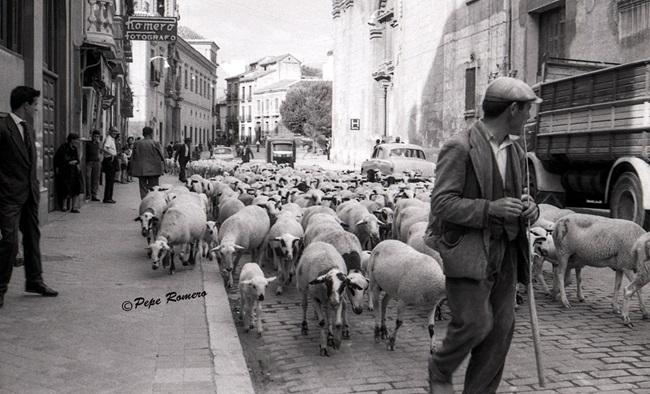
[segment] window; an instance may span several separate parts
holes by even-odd
[[[194,81],[195,77],[194,76],[193,69],[191,69],[190,74],[190,91],[193,92],[194,92]]]
[[[278,98],[275,98],[275,110],[276,114],[278,112],[279,100]]]
[[[474,115],[476,108],[476,68],[472,67],[473,68],[467,68],[465,74],[465,109],[466,115]]]
[[[260,114],[261,114],[261,100],[257,100],[257,113]]]
[[[248,101],[252,101],[252,86],[249,86],[249,92]]]
[[[242,96],[241,98],[242,102],[245,101],[245,87],[242,87]]]
[[[631,38],[632,37],[639,36],[650,30],[650,0],[621,0],[618,2],[619,24],[618,22],[619,39]]]
[[[183,132],[184,138],[187,138],[187,127],[188,126],[184,125],[184,134]]]
[[[564,31],[565,17],[565,7],[558,7],[539,14],[539,68],[550,57],[561,58],[565,58],[565,35]]]
[[[53,0],[46,0],[43,5],[44,16],[43,41],[44,45],[43,54],[44,58],[43,59],[48,70],[56,71],[57,44],[56,46],[57,38],[57,23],[56,8]]]
[[[266,113],[270,112],[270,110],[269,99],[266,99]]]

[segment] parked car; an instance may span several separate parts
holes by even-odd
[[[426,156],[422,147],[414,144],[394,143],[385,143],[375,147],[371,158],[363,162],[361,166],[361,173],[368,175],[368,171],[378,172],[384,175],[401,175],[405,172],[413,171],[420,176],[426,178],[434,176],[436,167],[435,163],[426,160]]]
[[[216,146],[213,151],[213,153],[211,157],[213,159],[217,159],[227,161],[231,161],[235,159],[235,153],[233,148],[224,146]]]

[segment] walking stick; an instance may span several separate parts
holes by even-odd
[[[529,264],[528,269],[529,273],[528,290],[528,295],[530,315],[530,319],[532,332],[535,356],[537,369],[538,379],[540,387],[545,387],[545,381],[541,351],[541,344],[538,317],[535,300],[533,284],[533,271],[532,267],[533,259],[531,246],[528,249]],[[525,160],[526,183],[529,194],[530,192],[530,173],[528,159]],[[523,143],[525,152],[528,152],[527,147],[527,140],[525,131],[524,130]],[[530,220],[527,218],[526,225],[526,237],[530,232]]]

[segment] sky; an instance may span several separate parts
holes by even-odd
[[[265,56],[291,53],[304,63],[313,66],[319,66],[325,62],[327,51],[333,49],[331,5],[331,0],[179,0],[180,25],[187,26],[201,35],[215,42],[219,46],[218,59],[220,66],[218,70],[219,78],[231,76],[244,71],[245,65]]]

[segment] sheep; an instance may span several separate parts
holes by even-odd
[[[394,213],[392,209],[388,207],[384,207],[372,212],[380,221],[384,223],[383,225],[380,225],[380,239],[383,240],[387,239],[392,235],[391,230],[393,225],[394,217]]]
[[[315,189],[310,189],[304,194],[295,197],[292,202],[295,203],[303,208],[320,205],[324,194],[321,190]]]
[[[322,213],[327,214],[333,217],[337,217],[337,213],[332,209],[328,207],[322,206],[315,206],[311,207],[303,208],[303,214],[301,224],[306,231],[312,215],[314,215],[318,213]]]
[[[181,258],[183,265],[188,265],[188,259],[191,264],[195,263],[195,251],[194,244],[200,240],[203,234],[207,219],[205,212],[197,207],[193,204],[178,204],[167,209],[162,218],[156,239],[148,246],[151,251],[152,267],[155,270],[160,267],[160,261],[163,260],[170,251],[171,261],[169,274],[173,274],[175,268],[173,260],[174,254],[172,248],[178,246],[181,250]],[[189,258],[185,258],[186,248],[190,247]]]
[[[354,234],[358,237],[361,244],[365,249],[372,249],[379,241],[379,226],[385,224],[372,214],[367,211],[366,208],[357,202],[351,203],[352,204],[345,203],[338,207],[337,214],[343,223],[347,224],[347,230]]]
[[[265,243],[267,244],[272,256],[274,268],[278,270],[279,281],[276,290],[276,294],[279,295],[283,293],[283,285],[289,285],[294,274],[295,262],[299,259],[303,241],[304,234],[302,226],[294,219],[290,217],[284,217],[277,220],[270,229],[267,235]]]
[[[318,317],[321,334],[321,340],[319,346],[321,356],[330,356],[326,347],[340,348],[343,326],[343,319],[345,304],[342,295],[347,283],[347,271],[343,259],[333,246],[322,242],[314,242],[305,248],[296,269],[297,287],[302,296],[302,302],[303,318],[301,328],[302,335],[308,335],[307,308],[309,297],[315,301],[314,307]],[[331,326],[332,319],[335,327],[333,334]],[[331,319],[333,311],[335,318]]]
[[[417,251],[424,254],[428,255],[438,262],[442,269],[442,259],[439,253],[435,250],[428,246],[424,241],[426,230],[428,226],[428,222],[425,221],[421,222],[417,222],[410,226],[408,234],[406,243]]]
[[[375,309],[380,311],[375,318],[375,342],[386,338],[388,333],[385,324],[385,318],[387,303],[392,297],[398,301],[395,330],[388,337],[387,346],[389,350],[394,350],[397,331],[403,323],[402,316],[406,305],[426,305],[432,307],[429,319],[430,351],[435,350],[435,315],[440,303],[445,297],[445,277],[439,263],[429,256],[421,253],[401,241],[393,240],[386,240],[381,242],[373,249],[368,264],[370,284],[370,292],[373,296]],[[382,301],[379,297],[380,291],[384,291],[385,295]]]
[[[303,215],[303,211],[301,207],[296,204],[292,203],[288,203],[281,205],[277,218],[278,220],[282,216],[287,216],[295,218],[298,222],[302,222]]]
[[[421,222],[428,221],[430,212],[429,206],[424,207],[420,207],[412,206],[403,209],[400,213],[399,219],[399,223],[397,227],[398,232],[397,234],[393,234],[394,238],[403,242],[406,242],[408,238],[408,233],[411,226],[416,223]]]
[[[255,313],[257,318],[256,329],[259,336],[261,336],[263,331],[262,322],[262,302],[265,298],[266,287],[277,278],[275,276],[266,278],[260,267],[255,263],[245,263],[240,272],[239,284],[240,296],[240,309],[245,331],[247,332],[253,328],[252,321],[253,313]]]
[[[624,288],[623,295],[622,319],[625,325],[631,328],[633,327],[629,317],[629,306],[630,298],[636,293],[640,295],[642,289],[650,280],[650,233],[646,233],[637,239],[633,246],[632,253],[635,260],[636,268],[636,277]],[[639,303],[643,313],[642,318],[645,320],[650,319],[648,312],[643,303]]]
[[[218,238],[218,231],[216,223],[213,221],[207,221],[199,246],[200,255],[204,258],[208,257],[211,262],[214,258],[214,252],[210,252],[212,248],[216,247],[219,241]]]
[[[231,287],[233,283],[232,272],[241,256],[238,252],[247,251],[252,252],[252,257],[259,265],[264,240],[270,228],[270,222],[265,209],[252,205],[243,208],[238,212],[224,221],[219,230],[219,245],[211,250],[219,252],[222,261],[224,265],[223,274],[227,279],[226,287]]]
[[[305,245],[309,245],[315,237],[322,233],[324,233],[343,229],[337,217],[333,217],[328,214],[316,214],[311,216],[310,223],[305,230],[304,235],[304,241]]]
[[[429,205],[417,199],[412,198],[410,199],[402,199],[398,201],[395,206],[393,223],[392,230],[393,238],[397,239],[399,237],[399,233],[402,211],[407,208],[412,207],[419,207],[426,210]]]
[[[152,238],[156,237],[158,225],[166,206],[165,197],[165,193],[161,191],[151,191],[141,201],[139,208],[139,216],[133,220],[141,223],[141,235],[146,238],[147,246],[151,243]]]
[[[244,203],[242,203],[239,199],[235,198],[227,198],[222,202],[220,202],[219,207],[218,217],[216,222],[220,225],[227,219],[235,214],[245,207]]]
[[[576,269],[585,265],[597,267],[609,267],[616,271],[614,291],[612,302],[612,306],[615,313],[620,313],[618,302],[618,296],[624,272],[630,278],[633,270],[637,268],[633,253],[634,242],[645,233],[642,227],[635,223],[627,220],[607,218],[593,215],[579,214],[570,214],[557,221],[553,235],[558,264],[555,277],[555,289],[559,289],[561,303],[567,308],[571,308],[565,290],[564,277],[570,262]],[[640,291],[639,290],[639,301],[645,311]]]

